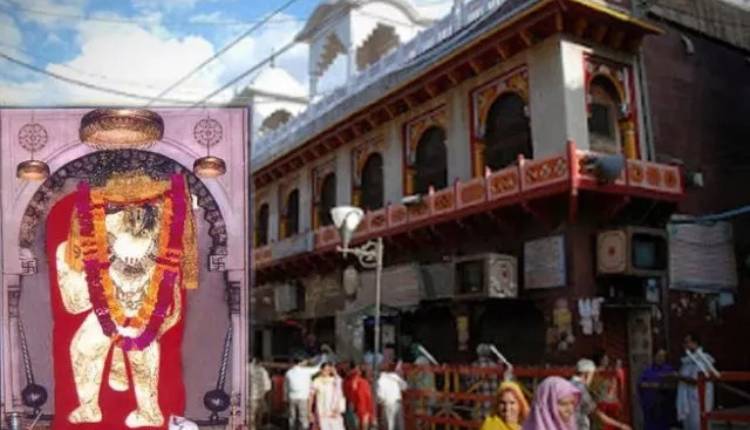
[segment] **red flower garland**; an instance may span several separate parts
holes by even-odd
[[[88,182],[82,181],[78,184],[76,205],[83,255],[83,264],[91,302],[96,316],[105,335],[113,338],[123,350],[142,350],[152,343],[157,336],[172,301],[172,293],[180,276],[183,239],[187,209],[187,196],[185,182],[181,175],[175,174],[171,176],[171,187],[165,197],[171,199],[172,207],[172,218],[169,224],[169,237],[166,249],[161,250],[156,259],[157,268],[152,276],[157,276],[161,272],[161,280],[158,284],[157,301],[143,331],[136,337],[123,336],[117,332],[117,326],[112,317],[110,308],[105,295],[102,276],[109,276],[109,260],[102,261],[97,257],[101,254],[108,255],[108,252],[101,253],[96,244],[93,209],[91,202],[91,190]]]

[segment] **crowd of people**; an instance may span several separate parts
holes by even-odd
[[[349,363],[335,367],[327,353],[312,359],[301,357],[286,373],[284,379],[284,396],[288,410],[288,430],[367,430],[377,427],[389,430],[404,430],[402,393],[408,388],[435,393],[435,375],[426,367],[423,371],[419,360],[407,383],[399,365],[383,366],[372,386],[373,363],[359,364]],[[555,375],[545,379],[536,387],[531,403],[522,386],[505,375],[485,375],[466,381],[476,393],[495,400],[488,402],[478,402],[472,417],[482,422],[480,430],[631,430],[630,426],[621,418],[626,414],[620,400],[626,396],[623,372],[619,363],[613,365],[606,354],[601,354],[593,359],[584,358],[577,362],[574,376],[570,380]],[[700,427],[697,381],[699,373],[713,367],[713,359],[703,351],[694,335],[689,335],[683,340],[686,353],[678,372],[666,363],[666,350],[655,352],[653,364],[643,372],[638,381],[638,392],[646,430],[670,430],[678,419],[684,430],[696,430]],[[263,410],[261,400],[271,388],[268,373],[254,361],[251,365],[251,430],[257,413]],[[421,415],[430,415],[434,410],[434,399],[428,396],[411,406]],[[480,346],[477,351],[479,367],[490,367],[494,361],[489,359],[486,348]],[[709,383],[706,395],[710,408],[712,391]]]

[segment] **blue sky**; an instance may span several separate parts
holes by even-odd
[[[0,52],[49,72],[93,84],[145,95],[154,95],[174,82],[274,10],[285,4],[286,0],[0,0]],[[251,66],[294,37],[321,0],[297,0],[287,9],[170,94],[175,98],[195,100],[217,88]],[[136,104],[143,102],[71,85],[0,59],[0,105],[29,106],[61,105]],[[306,85],[307,79],[307,46],[300,45],[280,56],[276,63]],[[453,0],[415,0],[425,14],[436,16],[447,10]],[[218,97],[230,97],[233,89]]]

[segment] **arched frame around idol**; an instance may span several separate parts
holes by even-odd
[[[14,411],[30,412],[20,393],[29,384],[27,367],[31,367],[35,383],[46,388],[50,399],[40,408],[43,416],[55,414],[55,384],[52,359],[52,322],[45,230],[49,210],[65,195],[73,192],[81,178],[101,183],[109,171],[140,170],[157,179],[166,179],[170,173],[184,173],[192,197],[197,240],[199,276],[198,288],[187,293],[182,349],[183,378],[185,389],[185,415],[196,420],[206,419],[209,413],[203,403],[203,395],[216,387],[227,333],[231,329],[225,390],[237,406],[246,404],[246,366],[249,269],[249,206],[250,185],[248,180],[249,158],[248,111],[239,108],[195,109],[170,108],[153,110],[164,121],[163,137],[146,148],[100,151],[82,142],[79,133],[80,122],[89,109],[0,109],[0,264],[2,271],[0,294],[0,386],[3,399],[0,418]],[[215,178],[199,178],[191,173],[195,161],[207,155],[226,161],[226,174]],[[51,175],[45,180],[33,181],[20,179],[16,176],[18,164],[30,159],[46,162]],[[26,347],[24,351],[18,322],[22,323]],[[237,407],[238,419],[244,419],[245,407]],[[207,136],[205,127],[208,123],[212,128]],[[220,414],[227,418],[229,409]]]

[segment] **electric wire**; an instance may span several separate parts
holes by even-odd
[[[252,33],[263,26],[267,22],[297,1],[299,0],[288,0],[281,6],[275,10],[261,21],[253,26],[220,50],[197,66],[181,78],[161,92],[152,100],[147,103],[146,107],[150,106],[155,101],[160,99],[172,90],[183,83],[197,72],[217,58],[222,55]]]
[[[160,86],[151,85],[139,82],[118,78],[114,78],[110,76],[88,71],[62,63],[57,63],[48,57],[43,57],[22,48],[5,43],[0,42],[0,46],[17,52],[26,56],[35,61],[42,61],[46,63],[50,63],[69,70],[77,74],[103,81],[108,81],[111,83],[140,87],[144,89],[155,90],[160,90]]]
[[[27,14],[52,17],[75,21],[86,22],[98,22],[116,24],[124,24],[128,25],[132,24],[147,25],[161,24],[167,26],[193,25],[198,26],[220,26],[224,27],[229,26],[241,27],[256,24],[263,21],[263,19],[256,19],[245,21],[202,21],[198,20],[178,21],[162,21],[158,19],[113,18],[81,15],[46,11],[28,8],[6,0],[1,0],[6,6],[0,5],[0,9],[8,13],[13,10]],[[295,22],[302,22],[306,19],[289,17],[276,19],[268,24]]]
[[[220,87],[193,104],[191,107],[197,107],[202,105],[220,93],[247,76],[258,70],[275,59],[278,55],[287,51],[296,45],[297,41],[293,39],[277,51],[265,58]]]
[[[38,73],[43,74],[62,81],[89,89],[139,100],[154,100],[154,96],[149,96],[99,85],[64,76],[57,73],[48,71],[20,60],[4,53],[0,51],[0,57],[10,62]],[[187,105],[191,103],[190,100],[166,98],[161,97],[157,100],[164,102],[176,104]]]

